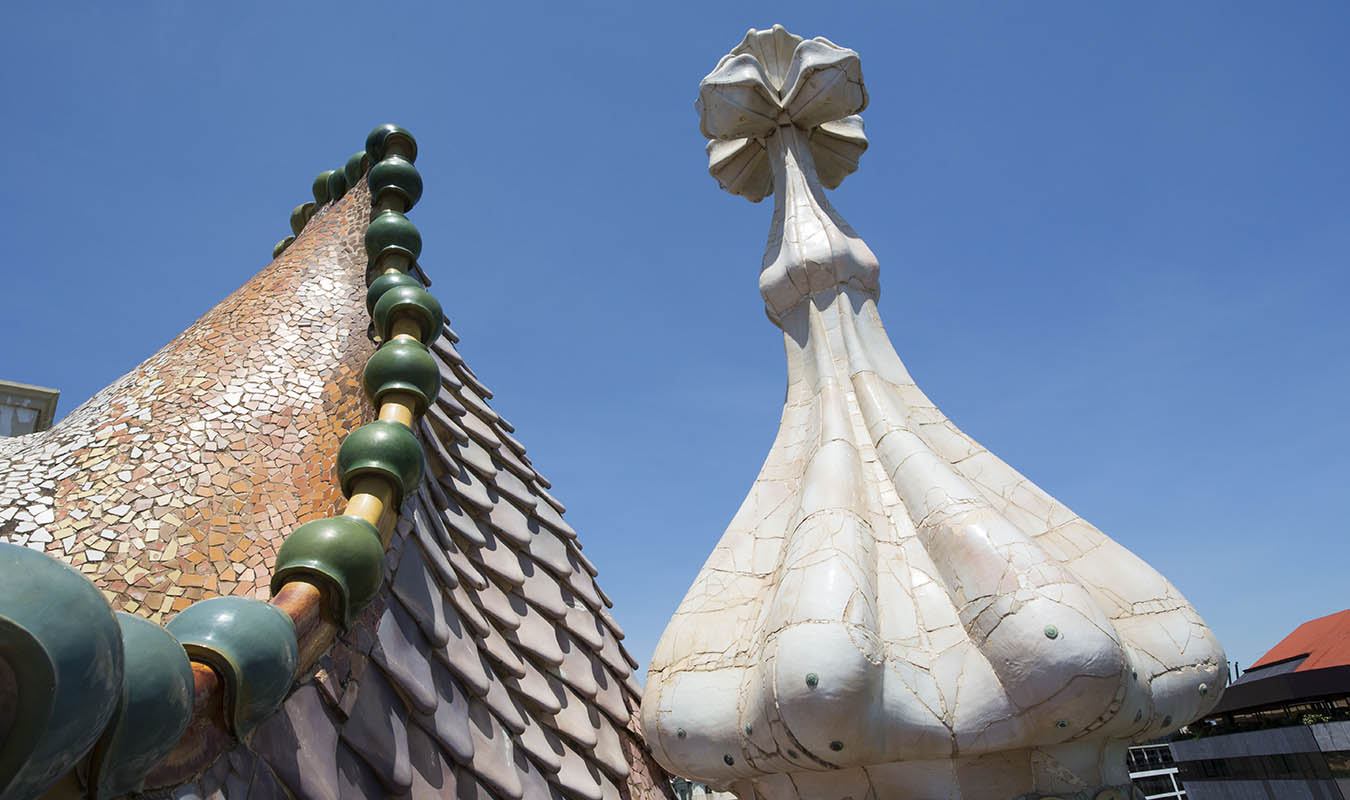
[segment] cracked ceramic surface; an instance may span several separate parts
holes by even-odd
[[[671,771],[734,790],[743,798],[1008,798],[1040,794],[1093,797],[1128,791],[1125,746],[1173,730],[1214,707],[1226,676],[1224,652],[1194,609],[1166,579],[960,431],[918,388],[894,351],[877,312],[878,264],[872,252],[829,204],[819,131],[841,122],[862,141],[859,112],[866,102],[857,54],[822,39],[803,40],[777,28],[752,32],[701,84],[699,109],[712,154],[721,147],[760,148],[769,179],[729,176],[714,155],[712,172],[723,187],[756,201],[757,186],[775,194],[774,216],[759,283],[770,319],[784,331],[789,386],[778,435],[751,491],[673,617],[652,659],[641,713],[652,752]]]

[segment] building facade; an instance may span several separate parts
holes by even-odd
[[[1127,761],[1132,785],[1148,800],[1173,800],[1177,798],[1186,798],[1187,794],[1178,775],[1179,771],[1167,742],[1151,742],[1147,744],[1130,747],[1127,754]]]
[[[59,390],[8,381],[0,380],[0,437],[14,437],[48,430],[53,424],[59,394]]]
[[[1350,796],[1350,609],[1304,623],[1258,661],[1234,682],[1212,714],[1188,727],[1194,738],[1174,740],[1170,745],[1181,783],[1192,800],[1341,800]]]

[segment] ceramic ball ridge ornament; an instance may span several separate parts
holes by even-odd
[[[859,114],[867,103],[858,54],[821,38],[805,40],[779,27],[750,33],[701,83],[698,107],[713,175],[724,189],[755,201],[774,194],[773,220],[759,281],[769,318],[784,331],[789,384],[779,432],[756,482],[667,627],[654,653],[642,705],[643,729],[657,759],[669,770],[751,798],[776,800],[842,798],[1130,798],[1124,749],[1199,718],[1217,703],[1227,676],[1225,653],[1199,615],[1165,578],[957,429],[916,386],[890,343],[878,313],[878,264],[872,252],[835,211],[824,194],[855,169],[866,143]]]

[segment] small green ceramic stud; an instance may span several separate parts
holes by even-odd
[[[407,493],[415,490],[420,483],[424,472],[423,452],[420,443],[412,432],[405,426],[396,422],[377,420],[350,432],[340,446],[337,459],[337,466],[340,483],[344,496],[351,497],[356,479],[369,474],[387,478],[395,490],[393,505],[399,507]]]
[[[424,289],[408,286],[398,286],[385,291],[375,305],[372,315],[377,334],[384,339],[389,340],[394,319],[401,315],[411,315],[417,319],[421,330],[421,342],[426,343],[434,341],[441,333],[444,322],[443,312],[439,303],[431,294]]]
[[[385,555],[377,529],[365,520],[349,515],[310,521],[300,526],[288,536],[279,551],[271,583],[271,590],[274,595],[290,580],[303,579],[328,590],[325,594],[343,625],[349,625],[355,614],[376,596],[382,581]]]
[[[113,719],[92,752],[91,775],[96,800],[140,792],[151,769],[173,750],[192,719],[194,700],[194,679],[188,655],[178,641],[162,627],[135,615],[117,612],[117,620],[120,626],[125,662],[119,705]]]
[[[415,162],[417,154],[417,147],[415,139],[410,132],[399,126],[387,123],[376,127],[371,132],[366,139],[366,151],[371,159],[377,162],[392,154],[400,155],[411,162]]]
[[[114,713],[122,685],[123,649],[119,627],[101,592],[75,569],[38,551],[0,541],[0,663],[8,667],[0,683],[7,684],[0,714],[0,798],[38,798],[91,749]]]
[[[236,737],[242,738],[259,722],[278,708],[286,696],[294,679],[299,659],[299,651],[294,624],[286,613],[268,603],[242,596],[222,596],[199,601],[180,612],[166,627],[176,637],[192,659],[209,665],[222,675],[225,683],[226,716]]]
[[[363,374],[363,387],[372,404],[378,409],[385,395],[391,392],[406,392],[418,399],[413,411],[415,415],[423,414],[437,395],[440,385],[440,375],[438,366],[426,346],[419,342],[400,339],[385,343],[368,361]]]
[[[317,175],[314,180],[312,186],[312,192],[316,208],[324,206],[333,199],[329,187],[329,180],[332,174],[333,170],[325,170]]]
[[[346,162],[343,170],[349,186],[356,186],[361,177],[365,174],[369,166],[369,158],[364,150],[356,152]]]
[[[387,208],[375,217],[368,226],[364,240],[368,259],[370,266],[377,266],[381,257],[388,253],[401,253],[411,261],[416,261],[421,252],[422,242],[419,230],[401,213]]]
[[[314,202],[305,202],[295,207],[290,215],[290,226],[293,233],[298,236],[313,214],[315,207]]]
[[[374,306],[386,291],[401,286],[408,286],[423,289],[424,287],[420,280],[404,273],[390,272],[381,275],[374,279],[368,288],[366,299],[366,306],[368,313],[373,313]]]
[[[349,187],[344,170],[332,170],[329,179],[329,194],[334,203],[344,195]]]
[[[373,165],[369,173],[368,181],[371,191],[372,203],[378,204],[382,195],[391,194],[399,198],[403,202],[405,212],[413,207],[421,197],[423,190],[423,182],[415,166],[408,160],[399,156],[389,156]]]

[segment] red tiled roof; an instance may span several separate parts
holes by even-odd
[[[1255,669],[1304,655],[1308,656],[1295,671],[1302,672],[1338,666],[1350,665],[1350,609],[1303,623],[1249,668]]]

